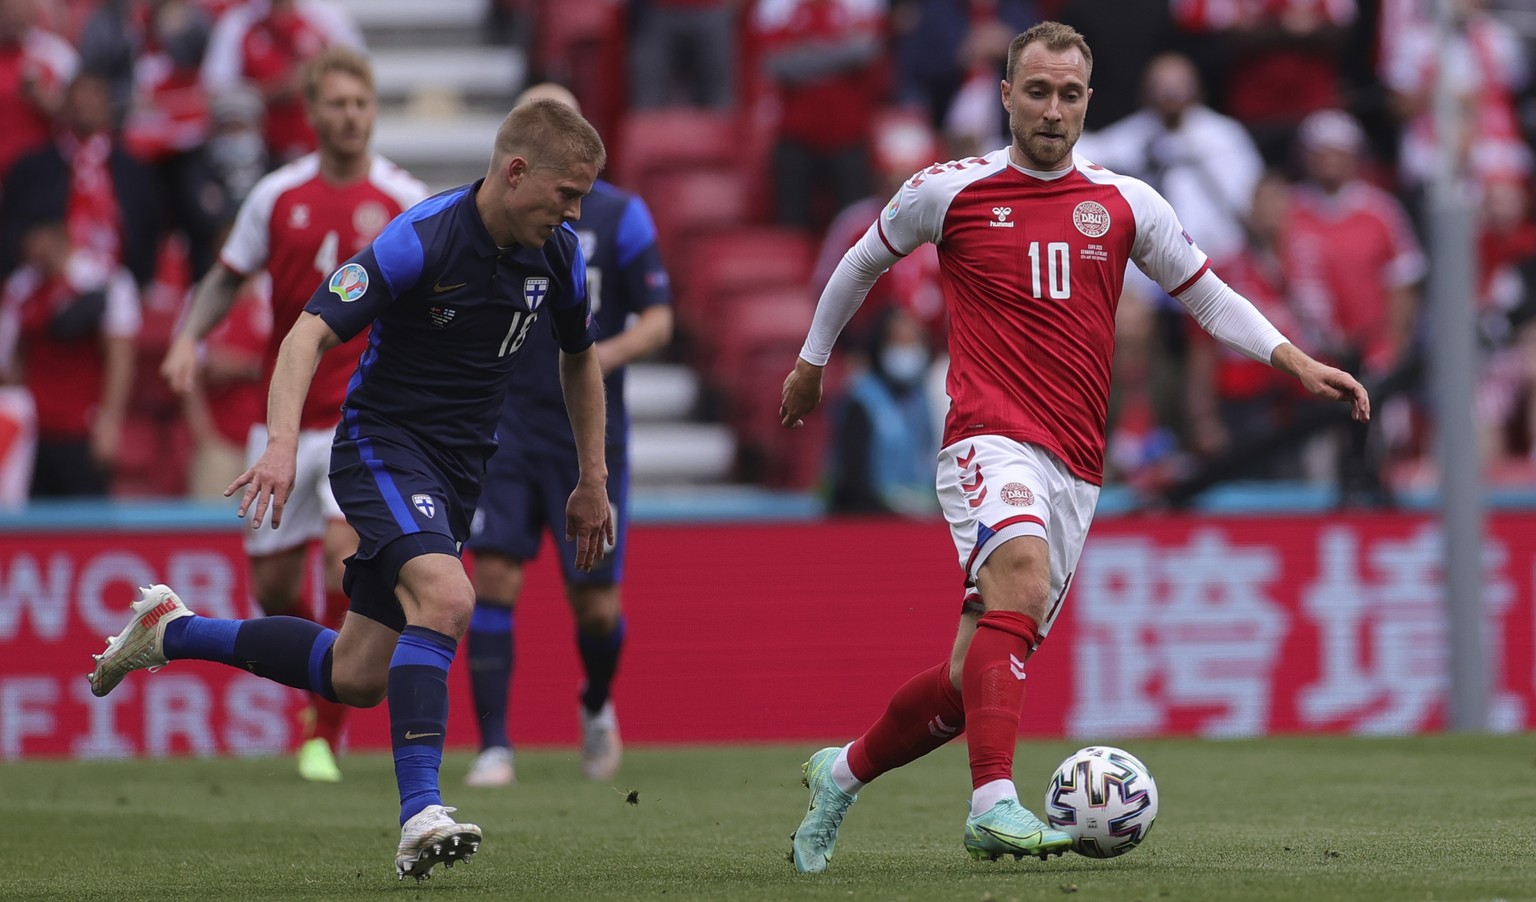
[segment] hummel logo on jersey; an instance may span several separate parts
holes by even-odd
[[[549,279],[542,277],[530,277],[525,279],[524,288],[524,297],[530,311],[536,312],[549,292]]]
[[[1012,213],[1011,207],[1005,207],[999,206],[992,209],[992,214],[998,218],[994,221],[989,222],[989,226],[1011,228],[1015,227],[1015,223],[1006,220]]]
[[[1010,653],[1009,657],[1010,663],[1010,670],[1017,680],[1023,680],[1027,677],[1024,671],[1024,662],[1020,661],[1016,656]]]
[[[414,494],[412,497],[412,505],[425,516],[429,518],[433,517],[435,513],[435,504],[434,500],[430,495],[424,494]]]
[[[437,736],[441,736],[442,732],[415,733],[409,730],[404,733],[404,738],[407,740],[413,740]]]
[[[439,294],[451,291],[465,286],[468,282],[463,282],[447,285],[443,285],[439,279],[432,287],[432,291]]]

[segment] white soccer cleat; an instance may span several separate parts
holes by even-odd
[[[172,589],[163,584],[138,589],[138,599],[129,604],[134,615],[119,635],[107,638],[105,652],[93,656],[97,666],[89,676],[93,696],[105,697],[132,671],[142,669],[156,670],[168,663],[163,651],[164,636],[167,624],[179,618],[193,615]]]
[[[401,838],[395,863],[398,880],[412,875],[418,882],[430,878],[432,869],[439,863],[451,868],[456,861],[468,861],[481,846],[482,832],[477,825],[456,823],[450,815],[456,808],[439,805],[430,805],[408,820],[401,828]]]
[[[489,788],[507,786],[515,783],[514,753],[509,748],[497,746],[484,749],[477,757],[465,779],[465,784],[470,787],[481,788]]]
[[[622,745],[613,703],[610,699],[598,713],[592,714],[579,704],[582,734],[581,768],[585,778],[596,781],[610,781],[618,771],[622,756]]]

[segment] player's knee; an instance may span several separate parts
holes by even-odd
[[[474,591],[465,581],[463,585],[437,586],[422,596],[420,608],[420,625],[437,631],[456,639],[461,638],[468,630],[476,601]]]
[[[616,607],[600,606],[575,611],[575,619],[578,630],[585,636],[598,637],[604,637],[612,634],[618,628],[619,613]]]
[[[332,685],[337,699],[340,703],[354,707],[363,708],[375,707],[384,700],[387,690],[387,671],[383,674],[371,674],[356,670],[333,670]]]

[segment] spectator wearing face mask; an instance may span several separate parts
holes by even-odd
[[[901,307],[890,307],[883,313],[870,342],[868,368],[851,379],[834,424],[833,456],[830,469],[830,510],[840,513],[929,514],[937,512],[932,473],[937,446],[932,417],[924,388],[931,361],[927,337],[918,319]]]

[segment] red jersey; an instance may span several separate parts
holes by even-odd
[[[1074,168],[1057,173],[1032,173],[1012,164],[1006,147],[983,157],[937,165],[913,176],[889,203],[873,227],[892,254],[907,255],[927,241],[938,245],[942,287],[950,316],[948,390],[951,401],[943,438],[946,445],[975,435],[992,434],[1042,446],[1058,456],[1080,479],[1101,484],[1116,310],[1129,261],[1177,297],[1210,268],[1206,257],[1186,234],[1169,204],[1146,184],[1079,159]]]
[[[0,121],[5,125],[0,131],[0,177],[5,174],[18,157],[47,143],[51,137],[51,120],[26,94],[24,86],[29,81],[38,84],[47,92],[57,91],[74,78],[78,65],[78,56],[66,40],[52,33],[36,27],[27,30],[17,45],[0,46]]]
[[[211,95],[245,81],[264,87],[288,82],[294,70],[333,43],[364,50],[363,40],[355,25],[340,8],[320,0],[299,0],[291,6],[274,12],[266,0],[254,0],[246,5],[236,7],[220,17],[210,37],[202,72],[203,83]],[[315,137],[305,115],[302,95],[295,95],[285,100],[267,104],[263,130],[273,159],[284,160],[315,149]]]
[[[874,111],[881,96],[880,67],[883,61],[878,55],[863,65],[795,80],[781,80],[778,89],[780,108],[779,134],[819,151],[834,151],[861,144],[869,134]],[[883,0],[763,0],[754,9],[754,27],[761,36],[767,56],[786,51],[806,51],[826,47],[845,47],[883,37],[887,9]]]
[[[107,338],[135,338],[142,324],[138,295],[132,276],[108,260],[85,251],[73,254],[64,277],[48,277],[34,266],[22,266],[6,281],[0,308],[0,358],[18,354],[24,362],[25,382],[34,398],[39,436],[45,440],[64,441],[87,439],[101,399],[105,364],[102,343]],[[55,314],[84,291],[103,290],[107,303],[97,332],[65,338],[56,336],[49,326]]]
[[[1390,352],[1389,297],[1391,290],[1416,283],[1425,275],[1425,260],[1401,204],[1390,193],[1358,180],[1347,185],[1335,195],[1326,195],[1315,187],[1303,186],[1294,190],[1284,233],[1285,270],[1290,276],[1299,312],[1337,347],[1357,346],[1372,360]]]
[[[320,282],[329,276],[338,264],[364,248],[398,214],[428,195],[424,185],[390,162],[375,154],[367,176],[339,186],[326,181],[320,174],[318,155],[311,153],[275,171],[258,182],[240,210],[219,258],[224,266],[245,276],[264,269],[270,274],[273,329],[266,348],[263,397],[267,392],[280,345]],[[337,422],[348,382],[367,340],[365,332],[322,356],[302,412],[301,429],[331,428]]]

